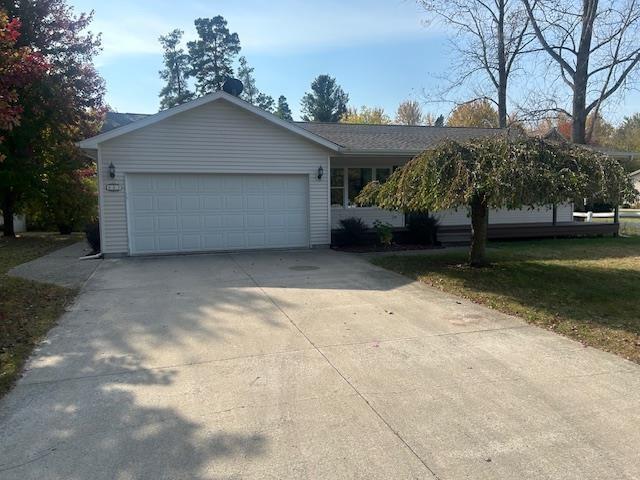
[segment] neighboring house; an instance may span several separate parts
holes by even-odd
[[[331,233],[343,218],[360,217],[370,224],[378,218],[401,229],[405,222],[404,213],[355,206],[354,199],[366,183],[373,179],[384,181],[395,168],[445,138],[463,140],[475,137],[506,134],[504,130],[492,129],[287,122],[229,94],[218,92],[153,115],[116,114],[117,118],[108,119],[104,133],[78,144],[98,161],[102,251],[107,255],[116,255],[328,246],[331,241]],[[497,229],[508,225],[511,236],[530,236],[552,224],[554,210],[550,207],[536,209],[490,211],[490,223]],[[447,228],[468,232],[470,221],[465,208],[457,211],[437,212],[445,235]],[[554,225],[572,225],[572,205],[559,205],[556,210]],[[114,123],[122,126],[108,130]]]

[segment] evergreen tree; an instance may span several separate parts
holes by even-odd
[[[253,77],[254,68],[249,66],[245,56],[241,56],[239,59],[239,67],[236,75],[243,85],[243,91],[240,97],[250,103],[254,104],[260,92],[257,88],[254,76]]]
[[[329,122],[338,122],[347,111],[347,104],[349,97],[336,82],[335,78],[325,74],[326,75],[320,75],[311,83],[311,92],[307,92],[304,96],[301,102],[304,121]]]
[[[445,120],[443,115],[441,114],[440,114],[435,121],[434,126],[437,127],[443,127],[444,125]]]
[[[167,109],[186,102],[192,99],[194,95],[188,88],[187,80],[188,76],[189,61],[189,57],[179,45],[184,32],[178,29],[176,29],[164,36],[160,36],[159,39],[164,51],[164,64],[165,68],[159,72],[160,77],[167,83],[159,93],[160,100],[160,109]]]
[[[195,77],[197,92],[202,95],[221,90],[226,79],[233,76],[233,70],[232,65],[236,55],[241,51],[240,42],[237,33],[230,33],[227,27],[227,22],[221,15],[211,18],[199,18],[194,21],[199,39],[187,43],[191,65],[190,74]]]
[[[274,98],[270,96],[263,93],[259,93],[254,104],[258,107],[270,113],[273,113],[275,108],[275,103]]]
[[[286,96],[280,95],[278,99],[276,111],[275,110],[275,115],[279,117],[284,120],[291,121],[293,120],[291,111],[287,101]]]

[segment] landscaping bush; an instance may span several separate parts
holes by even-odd
[[[431,245],[438,245],[437,234],[439,226],[438,219],[428,214],[415,213],[408,216],[407,227],[414,242],[418,244]]]
[[[368,227],[362,219],[353,217],[340,220],[341,229],[340,230],[340,243],[343,245],[363,245],[366,241],[366,234]]]
[[[374,227],[376,232],[378,243],[384,246],[391,246],[393,239],[393,228],[391,224],[377,220],[374,223]]]
[[[99,253],[101,250],[100,234],[99,223],[95,222],[95,223],[88,224],[85,228],[86,239],[92,250],[93,255]]]

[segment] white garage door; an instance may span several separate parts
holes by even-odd
[[[301,175],[235,175],[213,174],[194,175],[190,174],[127,174],[127,201],[130,249],[132,254],[296,247],[308,247],[308,177]]]

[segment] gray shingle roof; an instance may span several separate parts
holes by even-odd
[[[335,123],[293,122],[296,126],[300,127],[342,147],[347,151],[377,152],[417,153],[434,146],[440,141],[447,139],[462,141],[473,138],[504,134],[505,130],[489,128],[415,126],[395,125],[378,125]],[[149,116],[148,114],[107,112],[101,133],[129,124]]]
[[[474,138],[504,134],[506,130],[490,128],[448,127],[415,126],[395,125],[378,125],[333,123],[295,122],[298,126],[325,138],[349,150],[356,151],[393,151],[419,152],[434,146],[440,141],[447,139],[462,141]]]
[[[127,125],[141,119],[146,118],[149,114],[124,113],[114,112],[107,112],[105,118],[102,128],[100,132],[101,134],[119,127]]]

